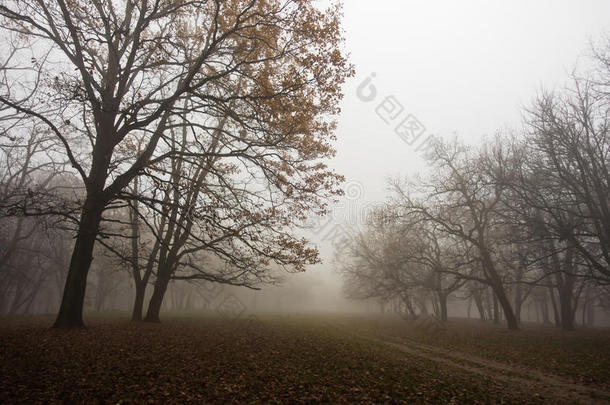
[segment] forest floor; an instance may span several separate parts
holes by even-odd
[[[445,326],[433,321],[404,322],[397,317],[332,315],[276,315],[244,316],[234,320],[202,315],[173,315],[159,324],[134,324],[122,317],[91,317],[86,320],[88,328],[81,330],[50,330],[51,317],[27,317],[0,319],[0,403],[216,403],[465,403],[610,403],[610,329],[563,332],[550,328],[527,326],[516,332],[476,322],[452,320]]]

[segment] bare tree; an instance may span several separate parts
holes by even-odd
[[[430,160],[435,174],[407,190],[399,181],[394,184],[396,195],[396,204],[402,207],[405,217],[418,217],[433,224],[438,231],[461,240],[471,262],[479,262],[481,270],[480,274],[475,273],[472,266],[463,266],[468,273],[461,272],[461,277],[483,283],[490,286],[503,310],[509,329],[518,329],[518,323],[505,288],[504,269],[499,265],[494,232],[498,225],[499,219],[497,213],[506,187],[503,183],[495,181],[489,173],[490,166],[487,159],[468,150],[465,146],[458,143],[444,143],[439,141],[431,151]],[[503,166],[497,165],[493,170],[504,170]]]
[[[569,244],[586,262],[590,277],[601,283],[608,283],[610,279],[610,202],[607,197],[610,192],[610,138],[608,130],[610,124],[605,107],[593,96],[590,83],[583,81],[576,81],[575,89],[564,97],[546,93],[541,95],[530,110],[528,120],[530,132],[526,141],[527,154],[523,162],[519,187],[514,188],[528,205],[543,213],[547,227],[555,239]]]
[[[407,315],[413,318],[418,317],[416,307],[420,308],[420,314],[427,314],[427,302],[431,303],[433,309],[440,322],[446,322],[448,317],[447,306],[448,297],[463,285],[464,281],[459,277],[455,266],[459,266],[459,260],[455,260],[456,252],[449,247],[449,241],[441,239],[428,224],[422,221],[405,222],[397,215],[394,207],[387,207],[377,211],[368,221],[366,230],[358,235],[342,265],[341,271],[346,282],[346,292],[353,298],[377,298],[387,301],[395,299],[403,306]]]

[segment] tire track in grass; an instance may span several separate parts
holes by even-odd
[[[356,331],[348,326],[339,322],[328,322],[328,326],[347,334],[396,349],[404,353],[438,363],[510,384],[519,389],[539,395],[550,402],[569,403],[597,404],[604,403],[610,404],[610,392],[575,383],[569,379],[535,370],[516,367],[473,355],[416,342],[407,338],[392,338],[385,336],[374,336]]]

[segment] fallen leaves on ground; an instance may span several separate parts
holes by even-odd
[[[134,324],[118,319],[98,319],[90,322],[86,330],[54,330],[43,324],[13,324],[4,320],[0,325],[0,403],[42,403],[55,402],[78,403],[310,403],[511,403],[541,400],[494,381],[448,368],[343,334],[316,320],[270,318],[254,322],[237,320],[232,322],[216,319],[203,319],[169,320],[161,324]]]

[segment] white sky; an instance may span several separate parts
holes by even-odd
[[[590,52],[590,42],[610,31],[610,1],[598,0],[529,0],[507,1],[493,0],[386,0],[380,1],[344,0],[344,29],[352,62],[356,65],[357,75],[346,85],[337,143],[338,156],[331,165],[350,182],[356,182],[359,198],[345,201],[352,213],[371,202],[384,200],[386,196],[386,178],[390,175],[413,175],[423,167],[423,161],[414,148],[406,144],[375,112],[376,106],[387,96],[393,95],[405,108],[404,114],[413,114],[425,125],[428,134],[449,137],[455,134],[468,143],[474,143],[503,127],[519,127],[521,122],[520,108],[528,104],[540,88],[560,88],[568,81],[568,75],[582,58]],[[332,268],[333,250],[325,238],[325,230],[311,238],[320,245],[325,263],[295,278],[292,282],[307,281],[315,283],[321,302],[340,294],[340,283]],[[357,97],[357,87],[373,72],[377,73],[373,83],[378,91],[376,100],[367,104]]]

